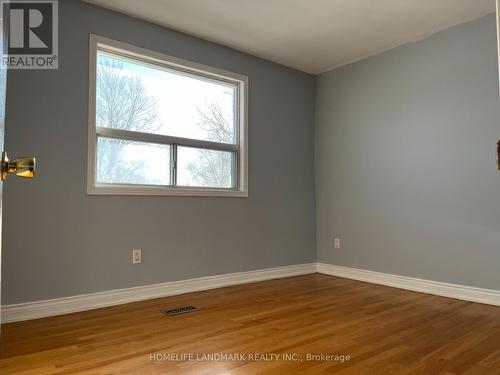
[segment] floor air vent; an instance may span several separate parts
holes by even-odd
[[[165,310],[163,313],[167,316],[172,316],[190,312],[196,311],[199,309],[193,306],[180,306],[182,307],[178,307],[171,309]]]

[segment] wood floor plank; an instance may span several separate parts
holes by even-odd
[[[443,375],[500,374],[500,308],[434,296],[318,274],[312,274],[169,297],[54,317],[2,325],[0,345],[0,373],[21,375],[112,374],[208,374],[338,374],[343,375],[412,374]],[[199,311],[172,317],[163,316],[162,310],[187,304],[198,306]],[[203,355],[231,355],[245,356],[240,360],[205,361]],[[310,358],[314,355],[349,355],[351,360],[315,357]],[[266,355],[276,355],[266,360]]]

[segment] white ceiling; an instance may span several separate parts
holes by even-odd
[[[310,73],[320,73],[409,42],[425,38],[431,34],[461,23],[478,18],[495,10],[494,0],[83,0],[88,2],[231,47],[272,61]]]

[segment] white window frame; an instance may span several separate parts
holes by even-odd
[[[87,193],[101,195],[147,195],[248,197],[248,77],[243,75],[222,70],[174,57],[96,35],[90,33],[89,54],[89,86],[88,151]],[[126,130],[103,128],[96,129],[96,63],[98,51],[105,51],[116,54],[172,71],[211,80],[233,84],[237,86],[236,130],[237,140],[236,144],[227,144],[155,134],[134,132]],[[123,139],[161,144],[184,146],[224,151],[233,151],[236,156],[234,164],[236,168],[235,175],[236,187],[231,188],[192,187],[119,184],[97,184],[96,179],[96,151],[98,134]]]

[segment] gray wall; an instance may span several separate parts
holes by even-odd
[[[317,243],[319,261],[358,268],[500,290],[500,174],[495,168],[495,143],[500,137],[500,110],[498,86],[495,17],[490,15],[476,21],[455,27],[420,42],[408,45],[319,76],[317,81],[316,166]],[[332,249],[335,236],[342,238],[342,250]]]
[[[37,155],[40,175],[33,181],[10,178],[5,185],[4,208],[3,303],[9,304],[189,278],[310,262],[315,260],[314,178],[313,173],[314,77],[217,45],[73,0],[59,1],[61,16],[60,50],[62,54],[59,71],[9,71],[8,80],[6,146],[12,155]],[[249,109],[249,198],[238,198],[104,196],[87,196],[86,191],[88,81],[88,42],[90,32],[200,63],[248,75],[250,80]],[[131,265],[131,248],[143,249],[143,264]]]

